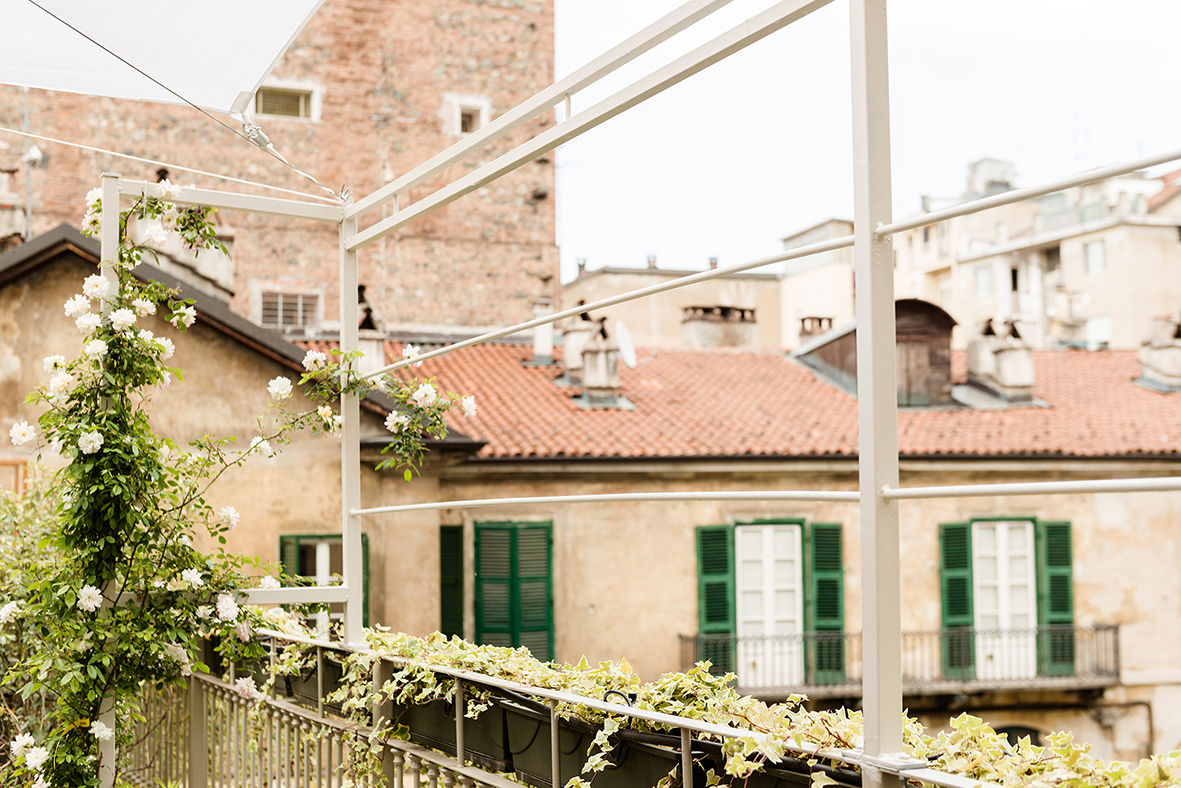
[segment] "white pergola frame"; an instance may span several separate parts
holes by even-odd
[[[899,222],[892,219],[886,0],[850,0],[855,233],[736,265],[722,266],[512,325],[381,367],[365,378],[592,310],[791,259],[852,247],[859,294],[856,305],[858,362],[859,491],[795,491],[633,493],[468,500],[362,508],[360,488],[359,398],[343,395],[339,407],[343,418],[341,514],[343,585],[244,591],[245,600],[254,604],[344,602],[344,639],[349,645],[362,643],[362,516],[429,509],[615,501],[708,500],[779,500],[859,503],[861,524],[864,748],[852,761],[861,766],[866,786],[903,785],[907,776],[949,786],[976,785],[976,781],[933,772],[903,755],[899,533],[898,500],[924,498],[1181,490],[1181,477],[903,488],[899,486],[892,237],[896,233],[1180,159],[1180,149],[973,201]],[[357,255],[361,248],[455,201],[719,61],[824,6],[833,0],[784,0],[600,101],[453,181],[404,208],[398,202],[403,195],[526,122],[571,99],[573,95],[726,5],[731,0],[690,0],[615,47],[413,169],[352,204],[341,206],[196,188],[181,189],[177,202],[333,223],[339,227],[340,348],[346,352],[358,350]],[[111,278],[118,248],[119,196],[163,196],[159,185],[103,174],[102,272]],[[361,214],[393,202],[393,214],[358,230]]]

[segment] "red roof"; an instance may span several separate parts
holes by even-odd
[[[1169,201],[1181,191],[1181,170],[1177,170],[1164,174],[1161,178],[1163,185],[1160,191],[1148,198],[1147,205],[1149,211],[1153,211]]]
[[[478,414],[469,420],[457,415],[453,427],[488,443],[479,456],[506,459],[553,458],[734,457],[855,457],[857,449],[857,400],[779,352],[722,350],[641,350],[636,368],[621,367],[622,391],[636,409],[585,410],[574,397],[580,392],[552,382],[560,367],[523,366],[532,353],[526,346],[489,344],[465,349],[424,363],[413,375],[436,378],[443,389],[477,396]],[[1024,406],[995,411],[965,409],[903,409],[899,417],[900,451],[908,456],[989,457],[1016,456],[1071,457],[1181,456],[1181,394],[1160,394],[1133,383],[1140,369],[1135,351],[1062,351],[1034,351],[1035,396],[1050,407]],[[963,380],[963,353],[954,353],[953,374]],[[387,357],[400,358],[401,344],[388,342]]]

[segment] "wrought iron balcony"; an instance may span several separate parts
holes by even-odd
[[[905,693],[912,695],[972,692],[1010,688],[1077,689],[1100,688],[1119,683],[1118,626],[1092,626],[1054,625],[1028,629],[985,630],[962,628],[902,633],[902,666]],[[860,695],[862,673],[862,650],[860,633],[810,632],[801,634],[746,637],[727,635],[681,635],[683,668],[708,659],[718,671],[735,672],[740,692],[761,697],[780,697],[796,691],[814,698]]]

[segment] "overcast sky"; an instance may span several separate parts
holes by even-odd
[[[831,216],[852,217],[848,12],[845,0],[836,2],[564,146],[558,154],[558,232],[564,279],[572,277],[576,258],[585,256],[589,267],[644,264],[646,255],[656,254],[661,267],[704,268],[711,254],[731,264],[778,251],[780,237]],[[894,209],[896,217],[917,212],[921,194],[953,198],[962,192],[966,163],[986,155],[1013,161],[1021,186],[1127,158],[1181,148],[1181,1],[1159,0],[889,0]],[[557,76],[562,76],[678,5],[678,0],[557,0]],[[574,100],[575,113],[769,5],[774,0],[739,0]]]

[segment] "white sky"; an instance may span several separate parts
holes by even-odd
[[[705,268],[710,254],[732,264],[779,250],[781,237],[830,216],[852,217],[847,1],[836,2],[567,144],[558,154],[558,232],[564,280],[572,277],[577,257],[586,257],[589,267],[644,265],[647,254],[656,254],[662,268]],[[1014,161],[1021,186],[1084,169],[1181,147],[1181,1],[1163,0],[889,0],[894,215],[915,214],[922,194],[953,198],[962,192],[967,162],[987,155]],[[560,77],[678,5],[678,0],[557,0],[557,73]],[[575,113],[770,5],[773,0],[739,0],[573,100]]]

